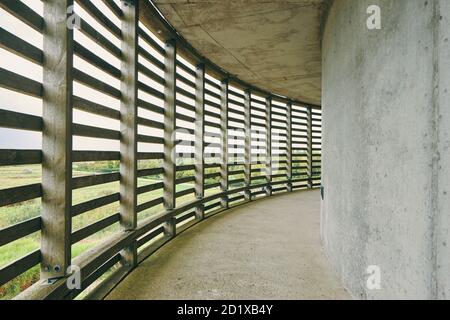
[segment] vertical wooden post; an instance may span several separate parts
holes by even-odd
[[[222,151],[221,155],[222,157],[220,173],[221,173],[221,188],[222,192],[227,192],[229,187],[228,166],[228,79],[222,81],[221,86],[221,111],[220,115],[221,127],[221,143]],[[223,208],[228,208],[228,196],[221,198]]]
[[[176,229],[176,219],[177,218],[173,217],[171,218],[163,224],[164,234],[166,237],[170,238],[174,238],[176,235],[177,230]]]
[[[251,186],[251,160],[252,162],[251,155],[251,90],[246,90],[244,94],[244,117],[245,115],[244,123],[245,127],[244,164],[244,178],[245,186],[249,188]],[[250,201],[252,196],[250,188],[245,193],[245,199]]]
[[[164,182],[163,180],[164,188],[164,205],[167,210],[171,210],[175,208],[176,204],[176,148],[175,139],[176,119],[175,115],[176,109],[176,59],[177,47],[176,40],[171,40],[166,43],[165,48],[166,55],[165,60],[165,97],[164,132]]]
[[[271,188],[272,177],[272,128],[271,124],[272,120],[272,97],[268,96],[266,99],[266,155],[265,162],[266,181],[268,185],[266,189],[266,195],[271,197],[272,193],[272,186]]]
[[[292,160],[293,162],[292,149],[292,103],[290,100],[287,104],[287,138],[286,142],[287,150],[286,149],[287,158],[286,156],[287,162],[287,169],[286,173],[288,182],[287,185],[287,190],[288,192],[292,192],[292,185],[293,169]]]
[[[312,124],[312,110],[311,106],[307,106],[307,150],[308,148],[307,155],[307,163],[308,185],[308,189],[312,189],[313,185],[312,177],[313,175],[313,145]]]
[[[73,0],[49,0],[44,2],[44,37],[43,50],[44,54],[43,77],[43,139],[42,150],[43,154],[42,171],[42,184],[43,194],[42,198],[41,279],[47,280],[55,278],[64,277],[71,262],[71,246],[72,166],[71,156],[72,150],[72,109],[73,87],[72,77],[73,63],[73,30],[67,26],[68,8],[73,5]]]
[[[196,94],[195,117],[196,121],[195,124],[195,193],[197,199],[202,199],[204,196],[204,185],[205,181],[204,177],[205,169],[204,151],[205,147],[204,137],[205,133],[205,113],[204,115],[205,107],[205,64],[199,64],[196,69]],[[203,220],[204,216],[204,208],[203,204],[196,207],[196,220]]]
[[[138,114],[137,106],[138,94],[137,84],[138,78],[138,21],[139,17],[138,8],[138,1],[122,1],[122,9],[123,13],[122,22],[122,41],[121,90],[122,94],[121,105],[121,134],[120,151],[121,155],[120,170],[120,204],[121,226],[123,230],[128,231],[135,230],[137,226],[137,170],[138,164],[137,160],[138,146],[137,142],[138,130],[137,120]],[[136,242],[128,248],[122,251],[123,264],[133,268],[137,263],[137,251]]]

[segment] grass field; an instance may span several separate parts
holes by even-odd
[[[0,189],[8,188],[41,182],[41,165],[32,165],[28,166],[0,167]],[[41,199],[37,199],[0,208],[0,229],[28,220],[41,214]],[[36,233],[13,242],[0,248],[0,268],[5,266],[40,247],[40,233]],[[0,299],[10,299],[28,287],[39,279],[39,271],[38,266],[11,281],[0,288]],[[86,188],[73,191],[73,205],[81,203],[103,196],[119,192],[119,182],[105,184]],[[119,211],[119,202],[87,212],[72,219],[72,230],[75,231]],[[113,233],[119,230],[118,223],[72,246],[72,257],[76,256],[98,244]],[[79,176],[106,172],[109,168],[92,167],[93,171],[89,171],[89,167],[81,166],[81,170],[74,166],[73,176]],[[162,196],[162,190],[157,190],[139,196],[139,204]],[[143,219],[163,210],[162,204],[139,214],[139,219]],[[138,186],[152,184],[158,181],[150,179],[138,179]],[[178,186],[178,191],[193,187],[190,183]],[[179,199],[179,203],[192,200],[193,194]]]

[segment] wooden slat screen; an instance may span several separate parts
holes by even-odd
[[[11,138],[0,148],[0,213],[0,255],[17,247],[23,248],[0,266],[0,294],[25,281],[34,285],[22,292],[13,292],[23,299],[90,298],[101,297],[139,263],[185,228],[225,209],[275,193],[321,187],[321,108],[279,96],[240,81],[202,57],[158,15],[149,0],[73,0],[39,2],[0,0],[0,50],[0,56],[6,57],[0,66],[0,96],[9,98],[0,102],[0,132]],[[69,265],[77,265],[82,271],[82,289],[70,290],[59,277],[66,275]],[[34,284],[39,280],[53,279],[51,285]],[[57,24],[60,19],[67,19],[69,28]],[[63,42],[65,46],[56,48],[55,41]]]

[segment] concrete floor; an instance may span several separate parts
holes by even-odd
[[[320,194],[316,191],[311,192],[296,192],[257,201],[217,215],[189,229],[167,244],[139,266],[109,295],[108,299],[349,299],[350,297],[340,284],[337,278],[331,271],[322,250],[319,233],[320,221]]]

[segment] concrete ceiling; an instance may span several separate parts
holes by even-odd
[[[320,104],[321,98],[321,55],[320,38],[321,22],[326,0],[155,0],[154,2],[166,18],[191,45],[217,65],[243,80],[268,91],[309,103]]]

